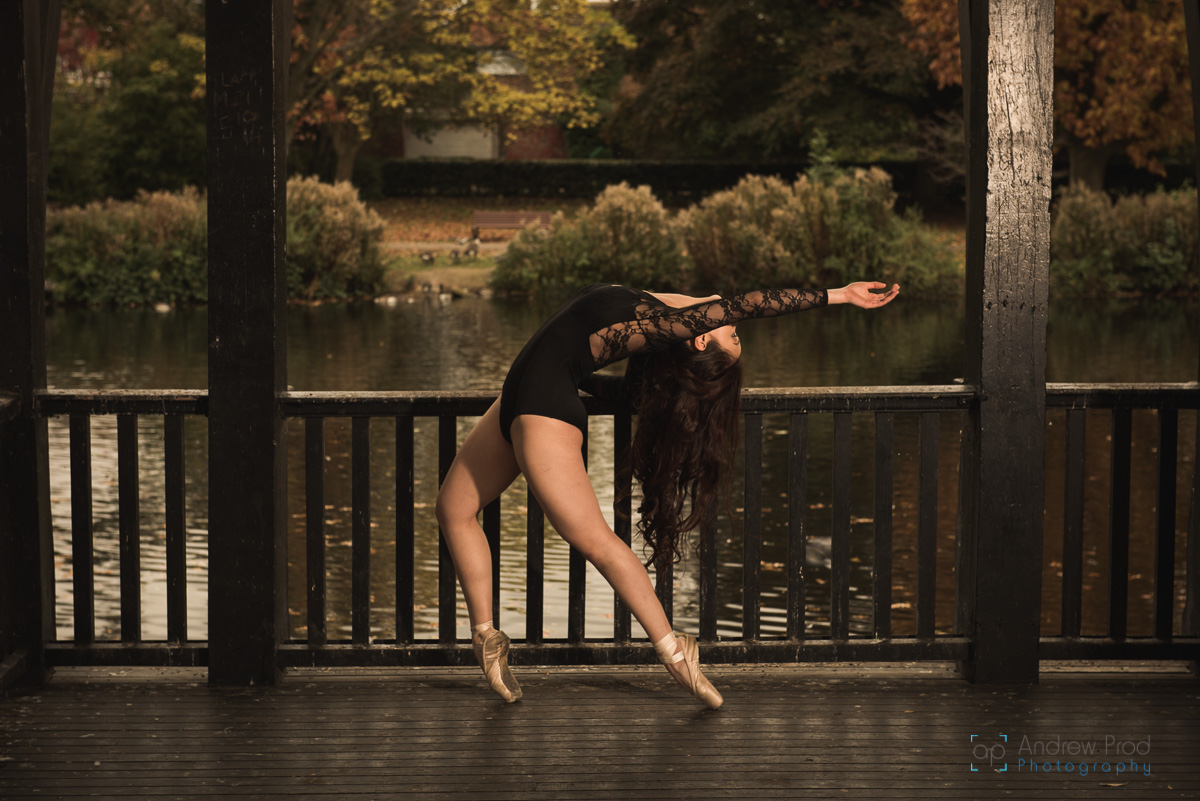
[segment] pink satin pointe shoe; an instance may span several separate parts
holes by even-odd
[[[665,665],[686,662],[687,675],[681,682],[691,693],[696,698],[714,710],[723,704],[723,697],[701,672],[699,666],[699,650],[697,642],[689,635],[672,633],[654,644],[661,663]]]
[[[492,627],[491,622],[474,627],[473,631],[482,637],[481,641],[474,643],[474,651],[476,659],[483,671],[492,689],[508,703],[514,702],[522,697],[522,691],[507,662],[510,640],[506,634]]]

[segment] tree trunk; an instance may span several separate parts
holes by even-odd
[[[332,140],[336,156],[335,182],[350,181],[352,177],[356,157],[362,143],[356,126],[349,123],[333,123],[332,128]]]
[[[1097,191],[1103,191],[1104,187],[1106,169],[1114,151],[1113,147],[1089,148],[1079,143],[1071,143],[1068,147],[1069,169],[1069,185],[1072,189],[1083,187]]]

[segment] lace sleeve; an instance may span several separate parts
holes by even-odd
[[[773,289],[757,291],[700,303],[684,308],[656,307],[634,320],[617,323],[594,332],[589,338],[596,369],[639,352],[665,349],[675,342],[692,338],[712,330],[748,319],[777,316],[823,306],[828,303],[827,291],[823,289]]]

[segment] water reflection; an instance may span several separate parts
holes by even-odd
[[[447,304],[425,297],[391,306],[370,303],[289,309],[289,382],[303,390],[497,390],[510,360],[547,311],[522,302],[467,299]],[[962,305],[908,299],[876,315],[840,308],[741,325],[749,387],[949,383],[961,375]],[[47,320],[50,386],[58,388],[197,388],[206,385],[206,309],[200,308],[158,313],[151,310],[75,310],[55,312]],[[1048,369],[1050,381],[1184,381],[1196,378],[1198,323],[1193,304],[1171,301],[1057,302],[1051,311]],[[120,637],[115,419],[96,416],[92,425],[96,635],[103,640]],[[785,632],[788,417],[767,415],[764,420],[762,631],[767,637]],[[388,639],[395,634],[396,517],[394,423],[372,420],[372,634]],[[143,638],[166,638],[165,533],[161,418],[140,418]],[[326,497],[329,637],[350,636],[350,427],[348,419],[326,424]],[[807,510],[806,623],[813,635],[828,633],[832,422],[827,415],[810,415]],[[895,417],[893,632],[915,633],[918,455],[916,415]],[[1129,634],[1150,632],[1157,423],[1152,412],[1134,414]],[[874,420],[869,414],[853,416],[850,631],[865,634],[872,629],[874,476]],[[1089,412],[1084,571],[1084,633],[1103,632],[1107,607],[1108,415]],[[436,422],[416,421],[416,636],[437,637]],[[204,640],[206,633],[207,425],[201,418],[185,424],[187,501],[189,636]],[[959,414],[942,414],[938,474],[936,626],[939,633],[952,629]],[[67,420],[50,420],[51,474],[59,637],[73,637],[71,525]],[[520,479],[502,498],[502,551],[499,619],[517,637],[525,633],[525,485]],[[1060,621],[1063,419],[1052,411],[1048,432],[1043,631],[1055,632]],[[303,426],[289,421],[289,605],[294,636],[305,636]],[[718,543],[718,626],[721,635],[741,636],[741,474],[739,459],[733,491],[734,522],[722,514]],[[568,548],[547,530],[544,636],[566,636]],[[1196,418],[1181,415],[1176,570],[1181,579]],[[603,509],[611,510],[612,443],[609,419],[591,423],[589,454]],[[613,624],[613,595],[599,574],[589,568],[585,625],[589,636],[610,636]],[[695,631],[697,624],[698,574],[694,557],[675,572],[676,626]],[[460,601],[457,636],[466,637],[466,617]],[[474,420],[459,421],[460,442]]]

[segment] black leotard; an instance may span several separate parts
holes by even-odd
[[[829,300],[825,289],[762,290],[700,303],[684,308],[672,308],[645,291],[617,285],[594,284],[576,291],[539,329],[516,357],[504,382],[500,402],[500,424],[503,437],[511,442],[511,424],[518,415],[531,414],[563,420],[586,432],[587,415],[577,392],[582,382],[596,370],[637,353],[662,350],[675,343],[745,319],[775,316],[825,305]]]

